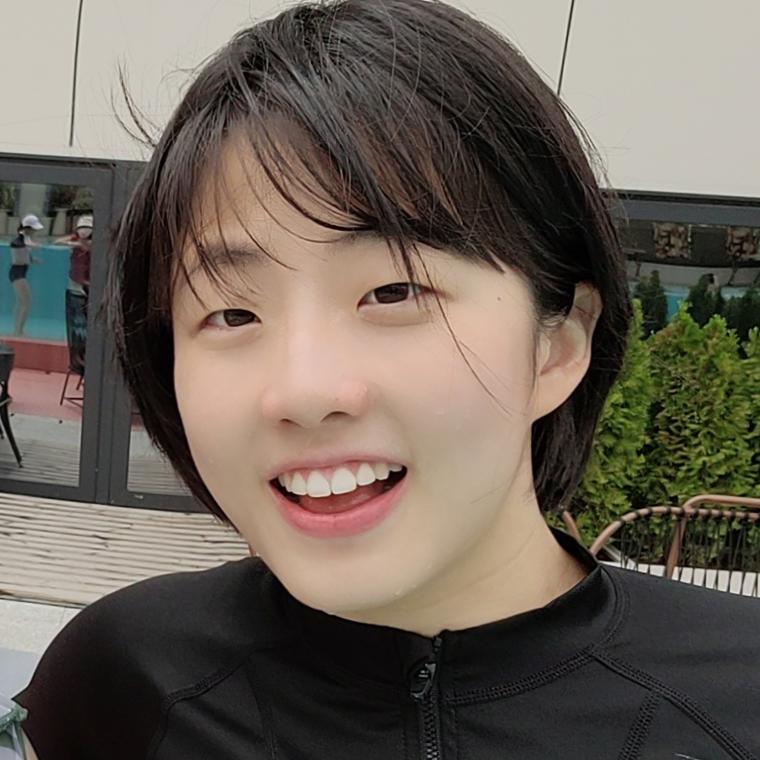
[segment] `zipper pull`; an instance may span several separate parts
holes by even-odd
[[[428,659],[421,662],[413,670],[410,681],[410,696],[415,701],[420,702],[426,699],[429,695],[433,688],[438,665],[437,659],[442,641],[441,636],[436,636],[433,641],[433,649],[432,656]]]
[[[423,701],[429,694],[432,689],[437,666],[435,662],[429,661],[416,668],[411,678],[411,683],[410,694],[413,700],[418,701]]]

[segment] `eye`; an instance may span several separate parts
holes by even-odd
[[[416,288],[421,296],[430,290],[416,283],[407,282],[390,284],[373,290],[367,295],[374,296],[375,300],[375,304],[403,303],[407,301],[407,296],[411,296],[410,301],[414,299],[414,293],[413,289]]]
[[[211,327],[220,329],[240,327],[250,323],[257,317],[251,312],[244,309],[227,309],[214,312],[205,319],[205,324]]]

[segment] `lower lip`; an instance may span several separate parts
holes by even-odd
[[[342,512],[323,514],[311,512],[290,501],[275,487],[270,482],[269,486],[274,495],[277,504],[286,521],[297,530],[312,537],[327,539],[353,536],[367,531],[381,523],[396,507],[405,491],[408,475],[408,471],[406,476],[392,488],[354,508]]]

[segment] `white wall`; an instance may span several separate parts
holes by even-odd
[[[760,129],[760,45],[756,42],[760,21],[759,0],[636,0],[577,0],[562,96],[593,138],[605,161],[611,184],[619,188],[760,197],[760,153],[756,136]],[[130,75],[130,89],[143,111],[158,124],[164,124],[190,76],[187,72],[226,41],[235,31],[292,3],[269,0],[219,0],[213,3],[182,0],[85,0],[81,35],[74,147],[67,146],[77,0],[5,0],[2,10],[3,28],[23,29],[25,19],[35,18],[30,34],[4,35],[4,60],[18,73],[13,77],[35,94],[19,107],[6,83],[6,105],[0,117],[0,150],[11,152],[144,159],[148,153],[126,135],[114,117],[111,97],[119,94],[117,72],[122,63]],[[552,87],[557,85],[570,0],[451,0],[509,36]]]
[[[606,156],[612,185],[619,188],[642,189],[760,197],[760,2],[756,0],[635,0],[578,0],[562,95]]]
[[[0,109],[0,150],[11,150],[22,153],[39,153],[56,149],[66,144],[68,138],[77,8],[77,0],[4,0],[0,6],[0,22],[3,70],[2,105]]]
[[[35,141],[20,144],[0,130],[0,149],[17,151],[131,159],[147,158],[147,150],[128,136],[113,114],[115,109],[122,116],[127,117],[118,82],[119,66],[125,68],[129,77],[129,89],[144,114],[159,125],[164,124],[191,75],[189,71],[228,40],[233,33],[259,19],[273,16],[293,1],[277,2],[270,0],[224,0],[214,3],[188,3],[182,0],[99,0],[95,2],[85,2],[80,42],[77,104],[73,147],[68,146],[69,101],[55,104],[66,131],[48,129],[42,121],[37,126],[38,151],[34,150]],[[494,0],[471,0],[459,5],[501,29],[519,45],[548,82],[556,87],[569,4],[569,0],[545,0],[545,12],[540,16],[533,12],[534,0],[512,0],[508,10],[494,11]],[[66,83],[60,89],[70,98],[75,27],[76,0],[68,0],[73,19],[66,31],[71,65],[57,73]],[[40,82],[49,77],[51,56],[41,55],[28,75]],[[60,46],[63,40],[45,21],[41,28],[40,50],[46,50],[46,40],[56,38]]]
[[[259,4],[245,0],[224,0],[220,2],[189,2],[182,0],[86,0],[80,49],[80,70],[75,142],[77,150],[84,154],[120,158],[143,158],[147,155],[142,147],[130,139],[114,117],[114,96],[118,113],[127,116],[118,81],[118,66],[125,66],[130,91],[136,103],[150,120],[162,126],[179,100],[183,86],[190,80],[189,70],[197,66],[241,28],[254,22],[250,6]]]

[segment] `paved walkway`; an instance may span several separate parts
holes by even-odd
[[[76,606],[84,606],[106,594],[147,577],[179,571],[204,569],[247,556],[249,549],[235,531],[223,525],[211,515],[170,512],[87,504],[0,493],[0,598]]]

